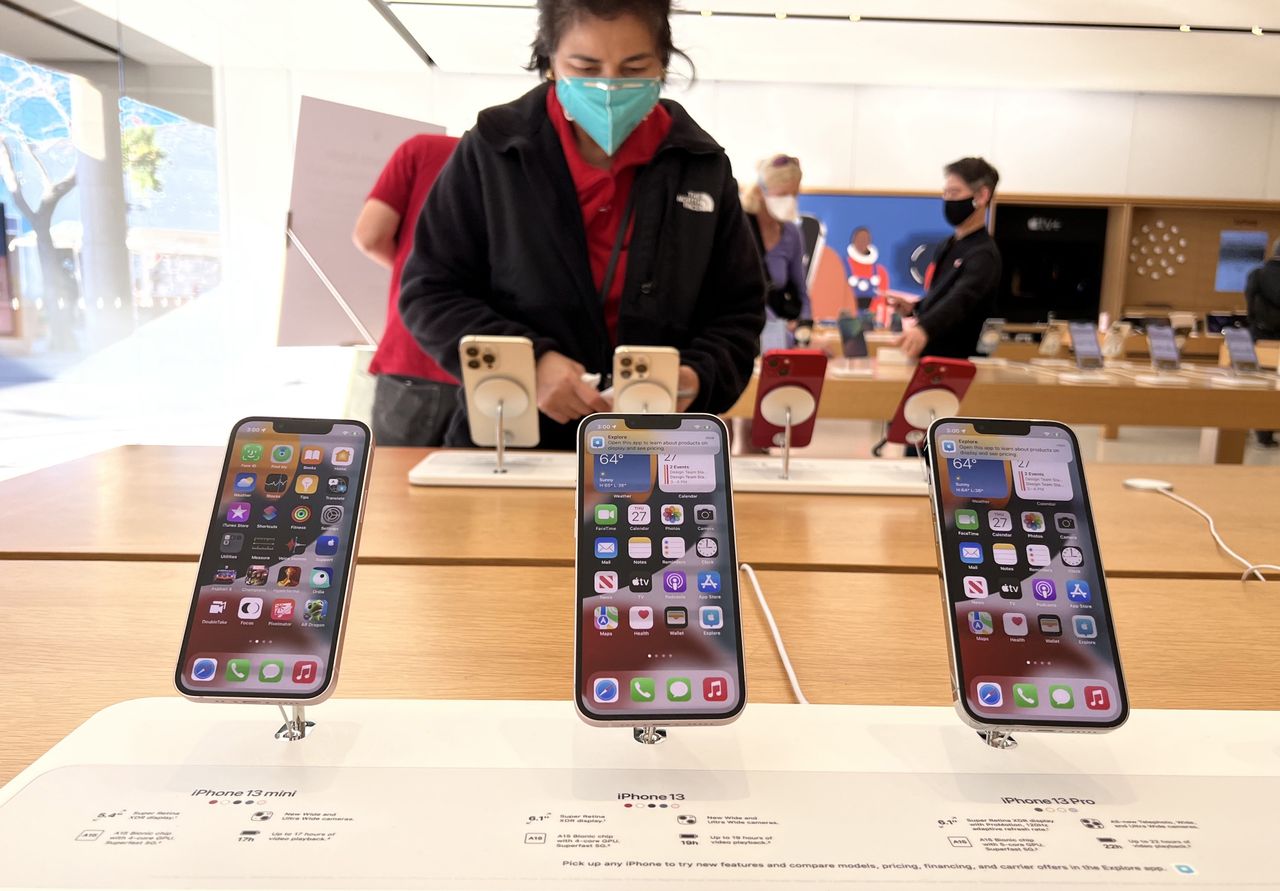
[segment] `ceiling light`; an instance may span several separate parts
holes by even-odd
[[[783,12],[775,12],[775,17],[780,20],[783,20],[787,18],[787,13]]]
[[[1264,36],[1264,30],[1259,26],[1254,26],[1251,30],[1254,35],[1259,37]]]
[[[709,17],[713,15],[713,11],[709,9],[701,9],[701,15],[705,17]]]
[[[859,22],[861,19],[860,15],[853,14],[849,16],[849,21],[855,23]]]
[[[1188,24],[1183,24],[1179,26],[1179,30],[1184,33],[1191,31],[1191,26]]]

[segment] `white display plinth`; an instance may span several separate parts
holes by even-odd
[[[851,360],[855,361],[860,361],[864,364],[852,364],[850,360],[834,360],[829,363],[827,372],[830,377],[839,379],[872,378],[876,376],[876,369],[870,360]]]
[[[279,716],[271,707],[198,705],[174,698],[125,702],[97,714],[0,791],[0,887],[120,888],[596,888],[704,883],[793,889],[850,885],[1095,888],[1129,886],[1273,887],[1280,868],[1270,804],[1280,790],[1280,718],[1273,712],[1140,712],[1113,734],[1021,734],[1018,749],[994,751],[945,708],[749,705],[740,721],[724,727],[673,728],[662,746],[637,746],[629,730],[588,728],[565,702],[330,701],[311,711],[318,724],[306,740],[287,744],[272,738]]]
[[[424,486],[522,488],[575,488],[577,476],[576,455],[570,452],[506,450],[504,458],[505,473],[497,473],[495,455],[492,450],[445,450],[433,451],[409,471],[410,484]]]
[[[913,459],[866,459],[798,458],[793,455],[790,462],[788,479],[782,476],[783,464],[781,456],[759,455],[740,456],[731,458],[732,484],[734,492],[767,492],[801,494],[924,495],[928,495],[928,484],[923,475],[920,461]]]
[[[1274,378],[1269,379],[1262,377],[1222,375],[1209,377],[1210,386],[1220,388],[1277,389],[1278,380]]]
[[[1167,372],[1169,373],[1151,373],[1137,374],[1134,378],[1135,382],[1141,386],[1164,387],[1185,387],[1190,383],[1189,379],[1181,373]]]
[[[791,458],[789,479],[782,479],[782,458],[770,456],[732,457],[732,485],[736,492],[780,492],[810,494],[862,494],[927,495],[927,487],[918,460],[847,459],[815,459]],[[440,450],[430,454],[409,472],[411,484],[425,486],[468,486],[510,488],[574,488],[576,484],[576,458],[573,453],[514,451],[506,452],[507,473],[494,473],[494,453],[484,450]]]
[[[1097,386],[1105,386],[1113,383],[1114,378],[1105,372],[1100,371],[1072,371],[1060,372],[1057,376],[1057,382],[1068,385]]]

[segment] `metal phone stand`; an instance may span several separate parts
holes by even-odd
[[[495,377],[483,381],[475,388],[471,402],[471,409],[495,423],[495,474],[507,473],[505,462],[506,434],[505,425],[507,421],[520,417],[528,410],[533,401],[526,389],[513,379]]]
[[[666,740],[668,733],[666,729],[659,728],[653,725],[645,725],[633,727],[633,739],[639,743],[646,745],[656,745],[661,743]]]
[[[651,381],[639,381],[624,385],[618,390],[618,383],[615,379],[614,410],[620,413],[631,414],[670,413],[675,411],[676,405],[673,395],[665,388]]]
[[[807,422],[814,414],[817,404],[812,394],[801,386],[788,385],[775,388],[761,398],[760,403],[761,416],[769,423],[783,428],[781,479],[790,479],[790,465],[792,432],[793,426]]]
[[[999,730],[988,730],[986,731],[978,731],[977,735],[989,746],[996,749],[1005,750],[1016,748],[1018,744],[1016,740],[1011,733]]]
[[[305,706],[293,704],[287,712],[285,706],[281,705],[280,710],[285,722],[275,733],[275,738],[290,742],[301,740],[305,738],[309,730],[315,726],[315,722],[305,720]]]

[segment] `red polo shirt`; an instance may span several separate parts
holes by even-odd
[[[401,221],[396,237],[396,252],[392,269],[385,329],[370,365],[370,372],[376,374],[392,374],[456,384],[456,380],[425,353],[405,327],[398,311],[398,304],[403,266],[413,248],[415,228],[429,191],[459,140],[455,137],[422,134],[410,138],[400,145],[389,160],[368,197],[384,202],[400,215]]]
[[[573,125],[565,116],[554,87],[547,92],[547,111],[560,139],[582,211],[593,282],[598,292],[602,285],[637,169],[650,162],[671,130],[671,115],[659,104],[613,154],[611,169],[606,171],[592,166],[581,155]],[[611,341],[617,344],[617,327],[631,233],[635,223],[633,214],[619,257],[604,308],[606,322]]]

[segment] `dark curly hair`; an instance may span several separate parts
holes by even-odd
[[[585,16],[612,20],[624,15],[632,15],[646,25],[654,36],[662,66],[665,72],[669,68],[672,56],[677,56],[692,64],[687,55],[673,45],[670,22],[671,0],[537,0],[538,26],[527,70],[536,71],[545,78],[551,69],[551,58],[565,32]]]
[[[983,186],[989,187],[993,195],[999,180],[998,170],[982,157],[966,157],[947,165],[944,169],[944,173],[956,175],[968,185],[975,192]]]

